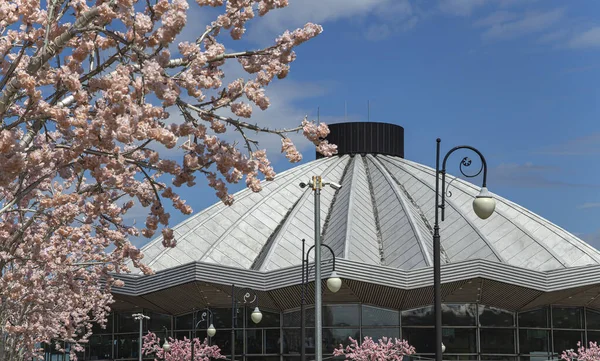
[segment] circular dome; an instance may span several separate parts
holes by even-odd
[[[305,238],[309,245],[313,243],[314,201],[312,190],[299,188],[299,183],[308,181],[312,175],[322,175],[324,180],[342,184],[342,189],[323,188],[321,199],[321,215],[323,242],[331,247],[338,258],[406,270],[433,266],[432,239],[434,218],[435,170],[393,155],[354,153],[319,159],[280,173],[274,181],[264,183],[263,192],[255,193],[247,189],[236,194],[234,204],[229,207],[219,203],[200,212],[174,227],[177,247],[166,250],[158,237],[143,248],[145,262],[156,271],[196,261],[253,270],[270,271],[301,264],[301,240]],[[541,217],[495,194],[496,212],[486,220],[479,219],[473,211],[472,202],[479,192],[479,187],[448,175],[447,182],[451,182],[452,197],[446,197],[446,217],[441,227],[442,264],[480,259],[541,271],[600,263],[600,253],[581,240]]]

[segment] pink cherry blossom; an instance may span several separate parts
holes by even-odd
[[[402,361],[404,356],[415,354],[415,348],[409,345],[407,341],[396,339],[392,340],[391,338],[384,337],[377,342],[373,341],[372,337],[365,337],[361,344],[356,340],[349,336],[350,343],[351,344],[345,347],[342,345],[335,349],[333,355],[336,356],[345,356],[346,360],[364,361],[385,360],[389,360]]]
[[[234,40],[244,36],[248,21],[288,5],[288,0],[157,0],[147,4],[132,0],[71,1],[63,3],[18,0],[0,2],[0,245],[0,330],[4,338],[0,350],[3,360],[14,361],[42,356],[36,344],[47,343],[59,349],[66,343],[71,345],[72,360],[90,337],[93,324],[104,325],[113,300],[111,289],[124,284],[114,276],[138,269],[147,275],[153,272],[143,261],[144,254],[129,241],[130,236],[162,237],[164,247],[176,247],[177,235],[170,227],[169,206],[186,215],[194,211],[179,194],[178,188],[196,186],[198,177],[205,177],[217,196],[227,205],[235,202],[226,185],[243,182],[254,192],[262,190],[262,180],[274,180],[275,172],[266,152],[250,137],[257,132],[283,138],[281,152],[293,163],[303,159],[287,134],[302,131],[318,151],[328,156],[336,153],[336,147],[324,140],[329,131],[326,125],[299,119],[298,126],[287,129],[271,128],[243,119],[269,107],[268,85],[287,76],[296,57],[296,47],[323,32],[321,26],[309,23],[299,29],[284,32],[267,48],[229,54],[221,38],[226,30]],[[192,18],[190,6],[213,6],[222,12],[194,40],[173,44]],[[227,62],[240,62],[247,75],[226,83]],[[134,223],[127,216],[137,204],[146,210],[145,222]]]
[[[193,361],[208,361],[214,359],[223,359],[226,357],[221,355],[219,347],[215,345],[211,346],[208,345],[208,340],[200,341],[197,337],[192,340],[185,337],[181,340],[170,338],[167,341],[171,347],[169,351],[165,351],[162,346],[164,342],[152,332],[150,332],[143,337],[142,351],[142,355],[153,357],[155,361],[187,361],[192,360],[191,356],[192,344],[194,349],[194,357]]]
[[[569,361],[577,360],[578,361],[600,361],[600,348],[596,342],[589,342],[589,348],[584,347],[581,342],[576,343],[578,347],[577,351],[572,349],[563,351],[561,358],[562,360]]]

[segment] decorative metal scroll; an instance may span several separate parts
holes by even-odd
[[[245,303],[249,303],[251,304],[255,302],[257,298],[256,294],[252,295],[254,296],[252,300],[250,301],[247,300],[251,297],[253,296],[249,293],[251,292],[246,292],[243,297],[244,304]]]
[[[481,174],[481,172],[484,170],[484,166],[482,162],[480,169],[474,174],[470,174],[466,173],[465,168],[470,167],[472,163],[472,160],[468,157],[464,157],[461,161],[459,165],[459,169],[461,174],[466,177],[468,178],[472,178],[476,177]],[[452,193],[450,189],[450,186],[454,180],[458,178],[459,177],[454,177],[448,184],[446,190],[446,196],[448,197],[452,197]]]

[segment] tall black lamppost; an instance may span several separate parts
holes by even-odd
[[[434,264],[434,301],[435,323],[436,361],[442,361],[442,354],[445,348],[442,343],[442,316],[441,293],[441,250],[439,226],[439,211],[441,208],[441,220],[444,222],[446,189],[445,181],[446,175],[446,164],[447,160],[452,153],[460,149],[467,149],[475,152],[480,158],[482,165],[480,170],[475,174],[465,174],[463,167],[471,166],[471,160],[467,157],[463,158],[459,167],[461,174],[470,178],[478,176],[483,170],[483,182],[481,190],[478,196],[473,200],[473,209],[477,216],[482,219],[486,219],[492,215],[495,209],[495,201],[487,189],[486,185],[487,177],[487,164],[481,152],[470,146],[463,145],[452,148],[443,159],[442,168],[440,171],[440,147],[441,139],[437,138],[436,165],[436,175],[435,218],[433,242]],[[441,195],[439,191],[440,175],[442,184]],[[451,197],[451,192],[448,192],[448,196]]]
[[[262,320],[262,314],[258,306],[258,298],[256,292],[250,289],[240,289],[236,294],[235,285],[232,284],[232,291],[231,295],[232,301],[232,319],[231,342],[231,360],[234,361],[235,359],[235,328],[237,327],[236,322],[237,317],[236,316],[239,310],[238,307],[238,303],[243,303],[244,308],[246,304],[251,304],[255,303],[255,308],[251,314],[251,318],[254,323],[257,324]],[[243,292],[242,301],[238,301],[238,296],[239,298]]]
[[[309,257],[310,251],[314,249],[315,245],[311,246],[305,253],[305,239],[302,239],[302,273],[301,296],[301,361],[306,361],[306,347],[305,304],[306,287],[308,283],[309,267]],[[326,247],[331,253],[333,261],[332,272],[327,281],[327,288],[333,293],[338,292],[342,284],[342,280],[337,275],[335,271],[335,254],[329,245],[321,244],[322,247]],[[319,280],[315,279],[315,287],[320,287],[321,285]]]
[[[201,319],[196,323],[196,316],[197,312],[195,309],[192,315],[192,323],[193,327],[191,341],[191,361],[194,361],[195,345],[194,341],[196,337],[196,330],[198,326],[201,322],[206,322],[207,327],[206,331],[209,338],[214,336],[216,333],[216,329],[213,324],[213,314],[210,309],[206,308],[204,312],[201,315]]]

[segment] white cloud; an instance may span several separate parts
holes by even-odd
[[[474,27],[490,27],[494,26],[511,21],[519,17],[516,13],[505,11],[496,11],[489,15],[474,22]]]
[[[577,207],[579,209],[585,209],[596,208],[600,208],[600,202],[590,202],[582,204]]]
[[[441,11],[452,15],[461,16],[467,16],[471,15],[473,11],[477,8],[486,4],[486,0],[440,0],[439,6]]]
[[[576,35],[571,38],[568,45],[573,48],[581,48],[600,47],[600,26],[598,26]]]
[[[481,35],[484,40],[493,40],[508,39],[534,33],[540,32],[550,27],[563,18],[565,12],[563,8],[559,8],[553,10],[542,12],[529,12],[516,20],[503,22],[492,26]]]
[[[389,24],[391,29],[397,30],[406,28],[395,24],[402,24],[406,22],[414,22],[414,8],[409,0],[292,0],[287,8],[274,10],[262,18],[254,19],[249,27],[248,38],[258,43],[271,43],[272,39],[287,29],[292,29],[302,26],[308,22],[323,24],[343,19],[348,19],[359,22],[370,15],[378,22]]]
[[[503,7],[518,6],[522,6],[531,3],[539,1],[537,0],[498,0],[500,6]]]
[[[569,30],[563,28],[561,29],[555,30],[541,36],[538,40],[538,42],[544,44],[555,43],[563,41],[569,34]]]

